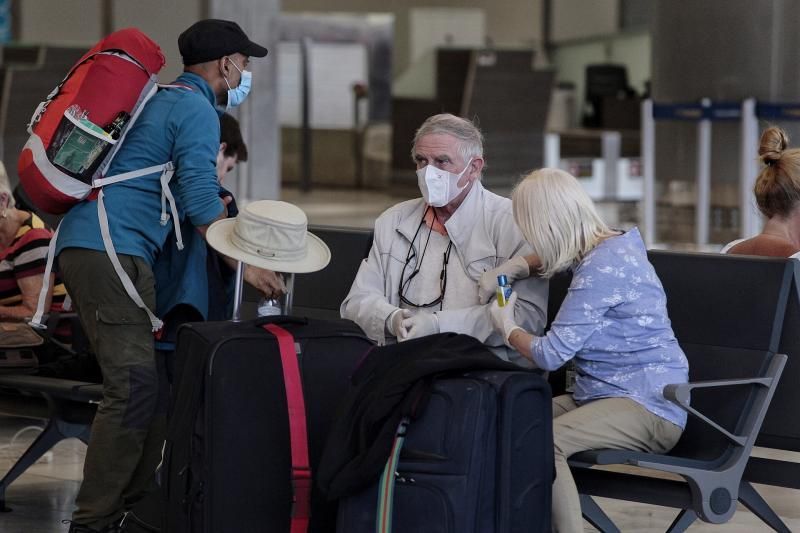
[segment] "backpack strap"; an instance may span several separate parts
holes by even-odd
[[[101,187],[98,197],[98,214],[100,225],[101,234],[106,252],[126,292],[136,305],[145,311],[147,314],[152,326],[152,331],[157,331],[163,327],[163,322],[159,319],[154,314],[143,301],[130,278],[123,268],[116,254],[111,238],[107,215],[104,203],[104,192]]]
[[[162,209],[159,221],[162,226],[166,225],[170,217],[167,213],[167,204],[169,205],[172,218],[176,223],[174,224],[178,249],[182,250],[184,247],[179,221],[177,206],[173,195],[169,187],[169,183],[174,175],[175,169],[174,164],[170,161],[161,165],[157,165],[104,178],[98,178],[93,181],[93,188],[102,188],[103,186],[121,182],[158,172],[161,172],[160,182],[162,190],[161,199]]]
[[[162,170],[162,210],[164,206],[163,195],[168,194],[174,219],[177,221],[177,211],[174,199],[169,191],[168,184],[174,172],[174,165],[169,162],[165,164],[138,170],[95,181],[101,181],[97,202],[98,208],[98,217],[104,248],[126,292],[136,305],[144,310],[147,314],[154,332],[160,330],[163,326],[163,322],[155,316],[143,301],[129,277],[122,267],[116,253],[111,238],[107,212],[104,203],[104,193],[102,189],[102,185],[124,181]],[[50,280],[60,226],[60,222],[49,243],[47,258],[42,287],[39,294],[36,310],[30,324],[37,329],[46,329],[46,325],[42,321],[45,311],[46,297],[50,287]],[[175,226],[179,249],[183,249],[183,244],[179,226],[176,222]],[[166,213],[162,212],[162,225],[166,223],[164,218],[168,219]]]
[[[124,143],[125,138],[133,125],[139,117],[146,104],[157,93],[159,86],[155,75],[151,75],[148,81],[143,88],[133,109],[133,113],[124,127],[121,135],[112,149],[99,168],[95,176],[100,176],[105,174],[118,151]],[[94,179],[93,184],[98,180]]]
[[[102,165],[100,166],[96,175],[103,175],[110,165],[117,151],[122,146],[126,136],[139,117],[145,106],[149,101],[160,89],[167,88],[179,88],[187,90],[193,90],[189,87],[184,85],[174,84],[159,84],[155,75],[151,75],[149,80],[143,89],[133,109],[133,113],[131,117],[125,125],[121,136],[113,147],[111,152],[105,159]],[[104,179],[112,179],[110,178],[102,178],[93,180],[93,185]],[[103,186],[101,184],[96,186]]]
[[[39,294],[36,310],[31,320],[30,325],[37,329],[44,330],[48,327],[42,322],[45,311],[44,309],[47,295],[50,288],[50,278],[52,271],[58,234],[61,222],[60,222],[50,240],[48,247],[47,261],[43,277],[42,287]]]
[[[93,188],[100,188],[104,186],[128,180],[146,175],[153,174],[157,172],[163,172],[168,165],[173,166],[172,161],[164,164],[156,165],[137,170],[127,172],[108,177],[95,179],[93,182]]]
[[[165,166],[160,179],[162,191],[161,200],[162,210],[161,212],[160,223],[163,227],[169,222],[169,216],[166,211],[167,202],[169,203],[171,215],[175,224],[173,224],[176,236],[176,243],[178,250],[183,250],[184,246],[182,238],[181,225],[178,216],[177,206],[173,195],[169,186],[169,184],[174,174],[174,166],[172,162],[168,162]]]
[[[161,199],[162,209],[159,221],[162,226],[166,225],[169,219],[166,208],[168,202],[170,208],[171,216],[175,223],[176,243],[179,250],[183,251],[184,247],[176,203],[169,187],[169,183],[174,175],[175,168],[173,162],[170,161],[162,165],[153,166],[108,177],[95,178],[92,183],[93,189],[158,172],[162,172],[160,180],[162,191]],[[101,173],[105,171],[124,142],[125,138],[140,115],[146,104],[160,89],[174,88],[192,91],[191,87],[179,84],[158,84],[154,75],[152,76],[147,86],[143,90],[135,107],[135,111],[126,125],[121,136],[104,162],[100,169]]]
[[[275,324],[265,324],[261,327],[275,336],[278,343],[282,366],[287,401],[290,437],[291,464],[291,478],[293,493],[293,501],[290,533],[305,533],[308,528],[310,513],[310,506],[312,479],[309,456],[305,405],[302,384],[297,356],[294,345],[294,338],[290,332]]]

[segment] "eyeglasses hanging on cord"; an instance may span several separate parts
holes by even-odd
[[[411,241],[405,262],[401,273],[398,291],[399,298],[401,302],[413,307],[422,308],[427,308],[439,305],[439,310],[443,310],[443,301],[446,289],[447,281],[447,267],[453,243],[450,240],[446,249],[443,255],[443,263],[442,270],[439,277],[440,283],[440,295],[434,300],[428,303],[419,304],[412,301],[403,293],[407,293],[410,282],[420,271],[425,256],[432,232],[432,223],[429,229],[428,234],[422,252],[414,270],[404,282],[403,280],[407,267],[412,259],[416,256],[413,245],[416,240],[425,221],[429,206],[424,212],[421,220]]]

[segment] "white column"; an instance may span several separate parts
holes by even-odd
[[[653,101],[649,99],[642,102],[641,123],[641,154],[643,178],[642,214],[641,219],[644,231],[643,235],[646,246],[653,246],[655,242],[656,229],[655,202],[655,124],[653,116]]]
[[[560,135],[557,133],[546,133],[544,137],[544,167],[549,168],[560,168]]]
[[[606,200],[616,201],[618,199],[619,187],[618,165],[621,152],[621,133],[617,131],[602,131],[601,138],[602,156],[605,168],[604,179],[605,177],[603,196]]]
[[[756,115],[756,99],[750,98],[744,101],[742,105],[741,139],[740,154],[740,221],[741,237],[746,238],[754,235],[760,232],[763,224],[763,219],[755,204],[753,189],[758,173],[758,166],[756,157],[758,144],[758,119]]]
[[[229,184],[240,202],[261,199],[278,199],[280,195],[280,167],[281,137],[278,119],[277,76],[280,0],[208,0],[210,18],[233,20],[241,26],[251,40],[268,48],[269,54],[264,58],[253,58],[250,65],[254,77],[251,93],[242,105],[233,112],[240,122],[249,157],[248,162],[238,165],[236,183]]]
[[[712,132],[710,119],[705,118],[699,121],[697,128],[698,142],[697,165],[696,174],[697,178],[696,189],[696,218],[695,225],[696,243],[700,245],[708,244],[709,238],[710,199],[711,179],[711,140]],[[708,98],[703,98],[702,102],[703,108],[708,107],[712,104]]]

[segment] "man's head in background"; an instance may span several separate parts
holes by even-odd
[[[243,140],[239,124],[235,118],[227,113],[223,113],[220,117],[220,147],[217,156],[217,174],[219,182],[222,183],[226,175],[240,162],[247,161],[248,157],[248,153],[246,145]]]

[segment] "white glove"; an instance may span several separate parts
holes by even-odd
[[[438,319],[435,313],[418,312],[410,317],[403,320],[402,327],[407,328],[407,334],[405,338],[398,340],[406,340],[439,333],[439,326]]]
[[[398,341],[405,340],[408,334],[408,330],[403,325],[403,321],[411,316],[410,310],[398,308],[389,315],[386,320],[386,325],[387,329],[392,336],[396,337]]]
[[[505,306],[500,307],[495,299],[492,303],[490,309],[490,314],[492,323],[495,330],[503,337],[504,343],[508,346],[513,348],[509,343],[509,335],[516,329],[523,329],[516,324],[514,314],[515,305],[517,298],[517,294],[513,291]]]
[[[524,256],[516,256],[497,267],[482,274],[478,284],[479,302],[484,305],[487,302],[496,294],[497,286],[497,277],[502,274],[506,275],[509,285],[516,280],[529,277],[529,266]]]

